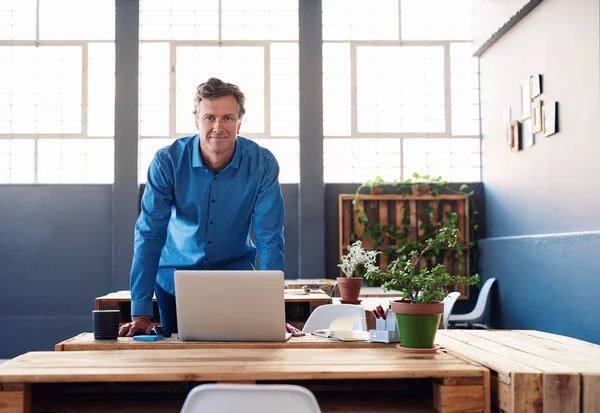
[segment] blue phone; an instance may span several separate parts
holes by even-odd
[[[135,341],[155,341],[164,339],[164,337],[160,335],[136,335],[138,336],[134,336],[133,339]]]

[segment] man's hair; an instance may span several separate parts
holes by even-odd
[[[194,100],[194,105],[193,114],[197,116],[200,102],[204,99],[214,98],[226,96],[233,96],[236,98],[238,105],[238,115],[241,120],[245,113],[245,96],[238,86],[234,84],[225,82],[217,78],[210,78],[205,82],[200,84],[197,88]]]

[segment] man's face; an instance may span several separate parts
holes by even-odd
[[[222,157],[228,155],[232,156],[235,150],[235,141],[240,129],[242,120],[238,115],[238,104],[235,96],[225,96],[221,97],[204,99],[200,102],[195,122],[200,136],[202,155],[211,157],[216,155]]]

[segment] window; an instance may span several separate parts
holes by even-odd
[[[141,138],[139,180],[145,183],[148,166],[157,149],[169,144],[178,138],[196,133],[192,111],[196,87],[210,77],[218,77],[239,86],[246,96],[246,110],[240,134],[271,150],[280,163],[280,182],[299,182],[299,163],[298,4],[297,0],[266,0],[249,2],[240,0],[214,0],[208,1],[174,0],[170,2],[159,0],[141,0],[140,5],[140,130]]]
[[[114,179],[114,98],[115,94],[114,1],[74,0],[11,0],[0,2],[0,78],[12,81],[0,83],[0,183],[112,183]],[[75,14],[77,19],[69,18]]]
[[[414,172],[439,176],[450,181],[477,181],[481,180],[480,155],[478,63],[471,55],[470,28],[472,0],[383,0],[375,2],[323,0],[323,88],[324,182],[362,182],[378,175],[390,182],[409,178]]]

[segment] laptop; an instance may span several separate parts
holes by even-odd
[[[284,275],[282,271],[223,270],[219,271],[191,270],[177,270],[174,274],[179,339],[183,341],[259,341],[268,342],[288,340],[292,334],[286,332],[284,288]]]

